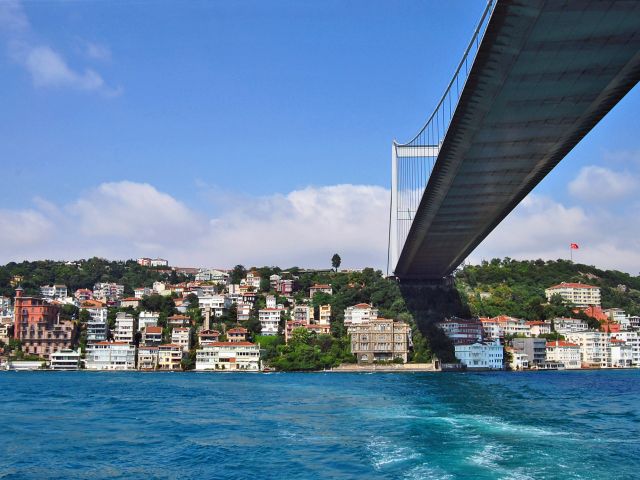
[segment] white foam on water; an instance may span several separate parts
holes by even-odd
[[[504,459],[503,452],[504,454],[507,448],[505,445],[490,444],[485,445],[481,450],[476,452],[468,458],[469,460],[476,465],[493,469],[500,468],[498,462]]]
[[[421,456],[418,452],[409,447],[393,444],[390,440],[381,438],[375,438],[367,443],[367,449],[371,455],[371,460],[376,470],[380,470],[391,464],[395,464],[417,459]]]
[[[495,475],[499,475],[499,478],[507,480],[534,480],[534,477],[526,473],[522,467],[501,466],[500,462],[508,459],[511,448],[503,444],[489,443],[482,447],[482,449],[474,453],[467,458],[469,462],[481,468],[489,470]]]
[[[546,428],[512,423],[493,416],[475,415],[463,415],[457,417],[468,427],[478,427],[486,430],[515,435],[540,436],[565,436],[567,433]]]
[[[453,475],[446,472],[439,468],[432,467],[426,464],[422,464],[424,465],[419,465],[411,469],[403,475],[403,478],[409,480],[423,480],[427,479],[432,480],[448,480],[454,478]]]

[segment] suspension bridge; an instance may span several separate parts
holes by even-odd
[[[399,280],[438,281],[449,276],[480,243],[518,204],[633,87],[640,79],[640,0],[489,0],[470,42],[444,94],[426,123],[409,142],[392,144],[392,183],[389,237],[389,266]]]

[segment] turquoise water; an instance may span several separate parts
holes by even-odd
[[[638,478],[640,474],[640,370],[606,371],[458,374],[237,374],[74,372],[0,372],[1,409],[0,414],[0,479],[115,478],[138,479],[161,478],[199,479],[382,478],[396,479],[451,478],[586,478]]]

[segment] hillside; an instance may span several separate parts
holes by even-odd
[[[468,265],[458,271],[455,276],[457,288],[468,304],[472,314],[482,316],[493,316],[505,314],[527,319],[543,319],[558,314],[558,310],[546,305],[545,288],[563,282],[580,282],[601,287],[602,308],[618,307],[633,315],[640,314],[640,276],[633,276],[616,270],[602,270],[592,266],[581,264],[576,264],[566,260],[546,261],[542,260],[518,261],[506,258],[493,260],[477,265]]]
[[[13,277],[20,277],[19,282],[25,290],[26,294],[39,295],[39,286],[57,283],[66,285],[72,292],[79,288],[92,288],[96,282],[113,282],[125,285],[125,294],[132,294],[134,288],[144,286],[151,287],[154,281],[160,280],[181,281],[185,277],[168,273],[155,268],[139,266],[135,260],[121,261],[112,261],[95,257],[90,259],[71,262],[54,261],[50,260],[15,262],[11,262],[0,267],[0,296],[13,296],[15,288],[12,284]]]

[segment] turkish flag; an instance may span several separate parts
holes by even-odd
[[[571,243],[570,246],[571,249],[579,249],[579,247],[577,243]]]

